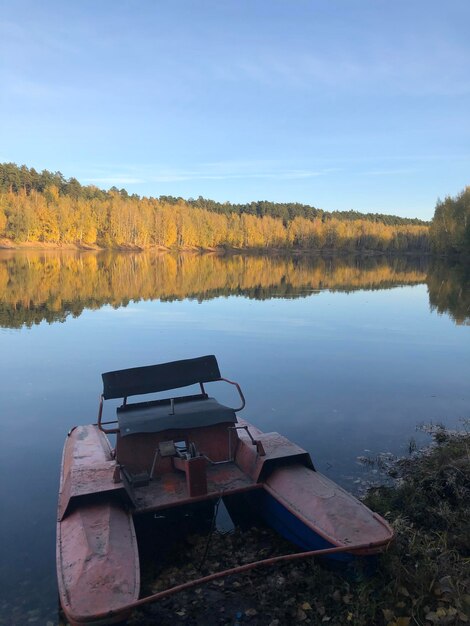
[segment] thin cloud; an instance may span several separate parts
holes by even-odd
[[[148,179],[149,181],[162,183],[204,180],[232,180],[255,179],[291,180],[296,179],[306,179],[325,175],[332,171],[332,168],[316,170],[311,169],[283,168],[276,165],[270,168],[266,166],[258,168],[262,162],[220,162],[218,163],[213,163],[190,170],[163,170],[150,173]]]
[[[161,168],[149,165],[128,165],[120,164],[121,172],[117,173],[112,172],[112,166],[98,166],[86,177],[80,177],[83,182],[91,184],[114,185],[126,185],[148,183],[176,183],[190,181],[218,181],[262,179],[267,180],[299,180],[325,176],[333,172],[337,172],[338,168],[329,167],[316,169],[302,168],[287,168],[277,161],[223,161],[200,164],[192,168]],[[121,173],[125,169],[129,173]]]
[[[468,49],[457,42],[428,42],[425,36],[421,41],[415,41],[414,35],[407,35],[401,47],[397,48],[395,42],[380,42],[380,46],[373,38],[368,38],[362,46],[356,45],[351,48],[319,49],[307,52],[303,47],[286,51],[280,57],[278,47],[274,46],[268,50],[264,48],[246,58],[239,58],[232,64],[230,72],[224,71],[232,80],[248,80],[276,88],[281,84],[295,89],[306,90],[317,90],[319,86],[339,92],[375,92],[379,86],[381,92],[414,95],[434,95],[453,96],[470,93],[470,82],[468,72]]]
[[[258,179],[282,179],[286,180],[310,178],[324,175],[326,172],[318,171],[294,170],[279,172],[236,173],[215,174],[200,172],[182,172],[162,173],[151,176],[150,181],[163,183],[168,182],[197,181],[198,180],[213,180]]]

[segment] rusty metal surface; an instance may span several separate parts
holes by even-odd
[[[176,456],[173,459],[174,467],[179,470],[185,472],[187,488],[190,497],[203,496],[207,494],[207,480],[206,469],[207,461],[205,457],[198,457],[187,459],[183,459]]]
[[[89,467],[95,463],[99,463],[112,460],[112,449],[108,440],[104,434],[94,424],[74,427],[70,432],[67,438],[64,450],[63,467],[63,473],[66,474],[73,464],[76,467]]]
[[[73,430],[67,438],[64,449],[59,498],[59,517],[57,525],[57,546],[56,553],[59,594],[62,607],[71,624],[95,623],[93,616],[104,611],[114,610],[120,612],[122,620],[122,612],[129,603],[137,599],[139,594],[140,576],[137,544],[132,517],[119,500],[111,496],[116,489],[123,490],[122,484],[116,486],[113,480],[114,463],[110,446],[105,436],[94,426],[83,426]],[[97,493],[103,494],[99,502],[86,497]],[[72,493],[77,506],[67,506],[71,501]],[[100,623],[112,623],[111,617]]]
[[[94,425],[80,426],[73,429],[67,438],[64,449],[63,464],[59,495],[58,518],[62,519],[67,513],[74,498],[100,493],[115,492],[126,501],[128,501],[128,495],[122,483],[115,483],[114,478],[116,463],[112,457],[112,450],[106,436]]]
[[[233,424],[225,423],[211,426],[181,430],[177,429],[167,430],[160,433],[149,433],[129,435],[125,437],[117,436],[116,447],[116,458],[118,462],[125,466],[129,472],[137,474],[145,471],[150,472],[155,456],[155,452],[162,442],[172,441],[176,442],[183,440],[194,443],[198,452],[205,455],[213,461],[218,462],[229,459],[235,453],[236,439],[232,436],[232,449],[229,451],[229,428]],[[172,458],[159,456],[155,465],[154,472],[155,477],[174,471]]]
[[[191,497],[188,491],[185,473],[175,471],[165,474],[154,480],[147,487],[139,487],[134,489],[135,513],[154,511],[215,498],[230,493],[237,493],[261,487],[242,472],[234,462],[214,466],[206,465],[207,491],[206,495]]]
[[[240,425],[246,425],[254,438],[262,444],[265,454],[259,455],[248,434],[242,430],[238,430],[239,443],[237,448],[235,460],[242,470],[247,474],[255,481],[263,480],[273,468],[281,463],[283,459],[295,460],[301,465],[312,468],[313,466],[310,456],[305,450],[276,432],[267,433],[263,433],[249,423],[244,421],[240,421]]]
[[[78,508],[58,524],[57,549],[57,560],[59,593],[62,607],[69,621],[77,623],[90,622],[97,613],[113,611],[122,612],[128,604],[138,599],[140,586],[140,575],[137,543],[131,514],[126,512],[118,503],[105,502]]]
[[[368,543],[370,552],[389,543],[393,537],[393,530],[382,518],[375,514],[363,504],[328,478],[317,472],[298,465],[276,469],[265,482],[264,487],[270,494],[307,526],[334,545],[339,546],[349,546]]]

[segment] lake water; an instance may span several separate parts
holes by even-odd
[[[433,421],[452,426],[470,414],[470,270],[420,259],[324,259],[193,255],[26,252],[0,252],[0,374],[2,382],[0,436],[1,503],[0,624],[57,623],[57,597],[55,577],[55,522],[60,460],[64,438],[72,425],[95,422],[101,390],[101,372],[207,354],[217,354],[222,375],[240,383],[248,401],[243,416],[265,431],[277,430],[310,451],[318,469],[354,492],[365,472],[356,459],[386,451],[406,455],[411,437],[421,444],[426,438],[415,426]],[[208,390],[224,402],[234,400],[222,386]]]

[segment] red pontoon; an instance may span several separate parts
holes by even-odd
[[[60,485],[57,530],[57,567],[60,601],[66,617],[73,626],[109,624],[126,619],[134,608],[207,581],[277,561],[319,555],[345,561],[376,554],[384,550],[393,538],[393,531],[384,520],[315,469],[307,452],[278,433],[264,433],[235,416],[246,404],[239,385],[221,377],[215,355],[106,373],[97,424],[77,427],[71,430],[65,442]],[[231,511],[238,507],[254,512],[281,534],[301,548],[304,552],[248,564],[195,580],[139,600],[140,584],[139,556],[133,517],[150,512],[161,512],[202,502],[214,502],[222,497]],[[223,380],[235,386],[241,398],[241,406],[233,410],[207,395],[204,384]],[[128,404],[129,397],[187,387],[199,384],[200,394]],[[103,422],[103,400],[124,398],[113,422]],[[116,447],[111,449],[108,434],[116,435]]]

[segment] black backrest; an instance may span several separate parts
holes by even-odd
[[[134,368],[104,373],[102,374],[103,384],[103,395],[104,399],[122,398],[134,395],[138,395],[174,389],[191,385],[219,380],[221,376],[215,355],[207,355],[207,356],[155,365]]]

